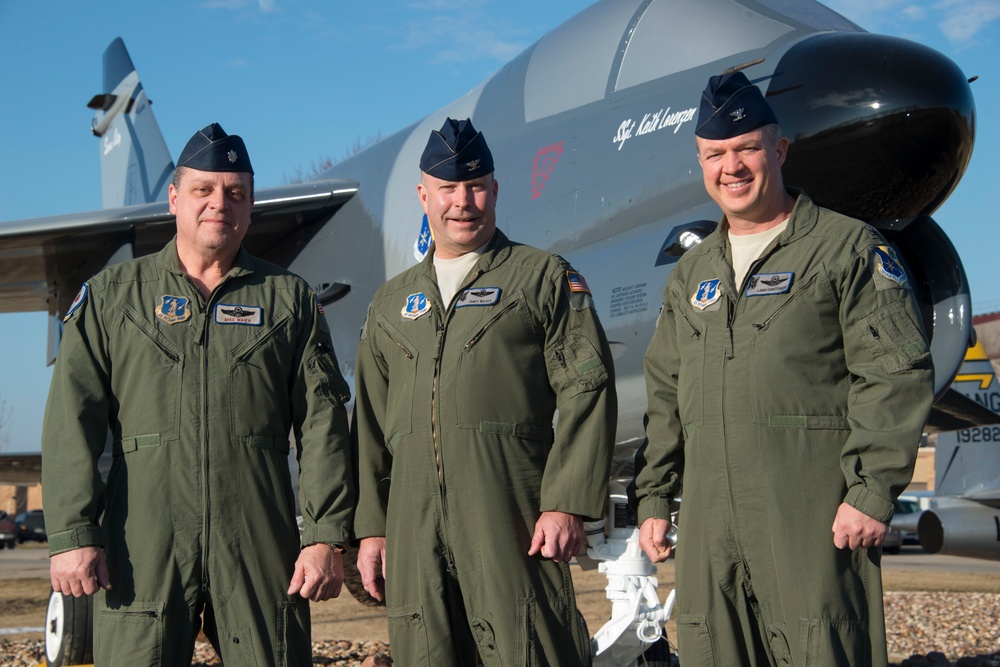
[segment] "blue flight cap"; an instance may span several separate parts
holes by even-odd
[[[713,140],[722,140],[741,135],[766,125],[779,123],[777,118],[758,87],[750,82],[741,71],[712,76],[702,96],[695,132],[695,136]]]
[[[447,118],[440,131],[432,131],[420,160],[420,170],[439,179],[452,182],[465,181],[484,176],[495,171],[491,152],[482,133],[476,131],[470,119],[459,121],[451,118]]]
[[[207,172],[243,172],[254,173],[245,144],[239,135],[228,135],[218,123],[212,123],[195,134],[184,147],[178,160],[177,167],[186,167]]]

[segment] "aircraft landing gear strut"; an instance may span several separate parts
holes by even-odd
[[[657,595],[657,567],[647,558],[638,546],[638,529],[635,518],[628,505],[624,487],[612,481],[606,520],[586,524],[588,547],[587,558],[599,562],[598,569],[609,578],[605,593],[612,604],[611,618],[591,639],[594,667],[630,667],[634,665],[664,667],[678,664],[670,652],[663,628],[670,617],[673,608],[675,591],[670,592],[662,606]]]

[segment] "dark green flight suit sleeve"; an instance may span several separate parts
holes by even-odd
[[[629,488],[630,499],[637,508],[637,518],[639,526],[648,518],[670,518],[670,502],[680,493],[684,466],[684,446],[683,431],[678,408],[678,373],[680,366],[680,356],[676,338],[676,315],[670,298],[671,286],[669,280],[665,288],[661,312],[644,359],[644,374],[647,391],[647,409],[644,421],[646,438],[635,456],[635,477]],[[657,443],[650,449],[650,441]]]
[[[910,290],[880,275],[870,247],[850,266],[842,283],[841,316],[846,364],[852,378],[848,401],[848,415],[851,433],[842,450],[841,465],[848,487],[844,501],[876,520],[888,523],[894,511],[894,501],[910,481],[922,430],[933,399],[933,364],[915,300]]]
[[[384,421],[388,397],[388,366],[376,346],[375,337],[367,335],[376,308],[373,303],[363,327],[356,358],[356,389],[357,393],[352,428],[352,443],[355,461],[356,479],[360,480],[358,486],[358,502],[355,512],[354,539],[386,535],[386,520],[389,497],[392,457],[385,443]]]
[[[46,407],[42,435],[42,485],[45,490],[45,504],[49,549],[52,555],[86,546],[103,546],[103,536],[98,520],[103,504],[104,484],[96,465],[108,438],[109,391],[112,368],[101,306],[103,290],[92,283],[87,285],[87,298],[66,320]]]
[[[303,325],[305,343],[292,395],[294,430],[298,444],[297,453],[299,468],[299,501],[303,522],[301,538],[302,547],[317,543],[344,545],[349,543],[354,500],[350,437],[345,405],[350,400],[350,389],[340,373],[325,317],[318,313],[314,300],[304,310],[309,313]]]
[[[600,324],[589,293],[571,292],[565,273],[571,268],[564,265],[554,279],[553,295],[544,303],[545,353],[549,383],[557,398],[558,415],[554,442],[546,460],[540,496],[541,511],[559,511],[591,518],[603,517],[617,422],[617,405],[612,358],[603,328]]]

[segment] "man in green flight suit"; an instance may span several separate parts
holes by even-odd
[[[477,654],[484,665],[581,665],[589,642],[579,623],[568,562],[581,549],[583,518],[603,516],[617,415],[611,355],[585,280],[561,258],[511,241],[496,227],[495,203],[498,191],[490,149],[471,123],[448,118],[439,132],[432,132],[421,158],[418,191],[434,240],[423,262],[382,285],[372,301],[357,353],[355,432],[359,473],[355,534],[360,540],[358,567],[367,591],[387,602],[391,652],[397,665],[475,665]]]
[[[327,325],[312,291],[298,276],[248,255],[242,248],[253,203],[253,172],[244,142],[214,123],[194,135],[182,151],[169,193],[169,209],[176,217],[177,235],[161,252],[105,269],[86,283],[69,310],[46,409],[42,440],[43,473],[53,589],[68,595],[96,594],[94,660],[101,665],[190,665],[196,636],[202,626],[224,663],[238,665],[311,665],[309,602],[338,596],[344,578],[339,552],[348,540],[354,499],[346,409],[350,390],[338,372]],[[289,434],[296,436],[303,527],[300,540],[288,463]],[[110,429],[114,460],[106,487],[96,468]]]
[[[719,228],[681,258],[667,279],[660,318],[644,360],[648,401],[645,443],[636,457],[634,489],[643,551],[656,563],[668,556],[669,503],[684,490],[676,560],[678,656],[684,666],[833,665],[879,666],[887,663],[879,550],[898,495],[909,482],[932,397],[932,363],[914,297],[894,250],[871,226],[814,205],[807,196],[786,191],[780,174],[788,146],[762,93],[741,72],[712,77],[702,99],[695,135],[706,190],[725,213]]]

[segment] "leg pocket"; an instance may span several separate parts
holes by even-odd
[[[873,662],[873,652],[866,624],[857,620],[833,619],[802,619],[802,652],[805,658],[802,664],[808,667],[816,667],[828,665],[871,665],[886,664],[884,655],[877,663]]]
[[[129,605],[119,605],[114,607],[100,606],[95,620],[94,655],[96,665],[114,665],[137,664],[156,666],[163,664],[164,625],[163,620],[164,603],[136,601]],[[95,607],[100,603],[95,598]]]
[[[429,646],[423,608],[419,605],[390,608],[387,613],[387,617],[390,645],[394,663],[401,665],[431,667],[430,663]]]
[[[218,652],[223,664],[228,664],[252,667],[256,667],[258,663],[255,653],[254,646],[256,639],[250,627],[235,628],[231,627],[219,628],[218,642],[219,640]]]
[[[679,614],[677,622],[678,657],[682,664],[698,665],[711,667],[715,665],[715,658],[711,635],[706,616],[698,614]]]

